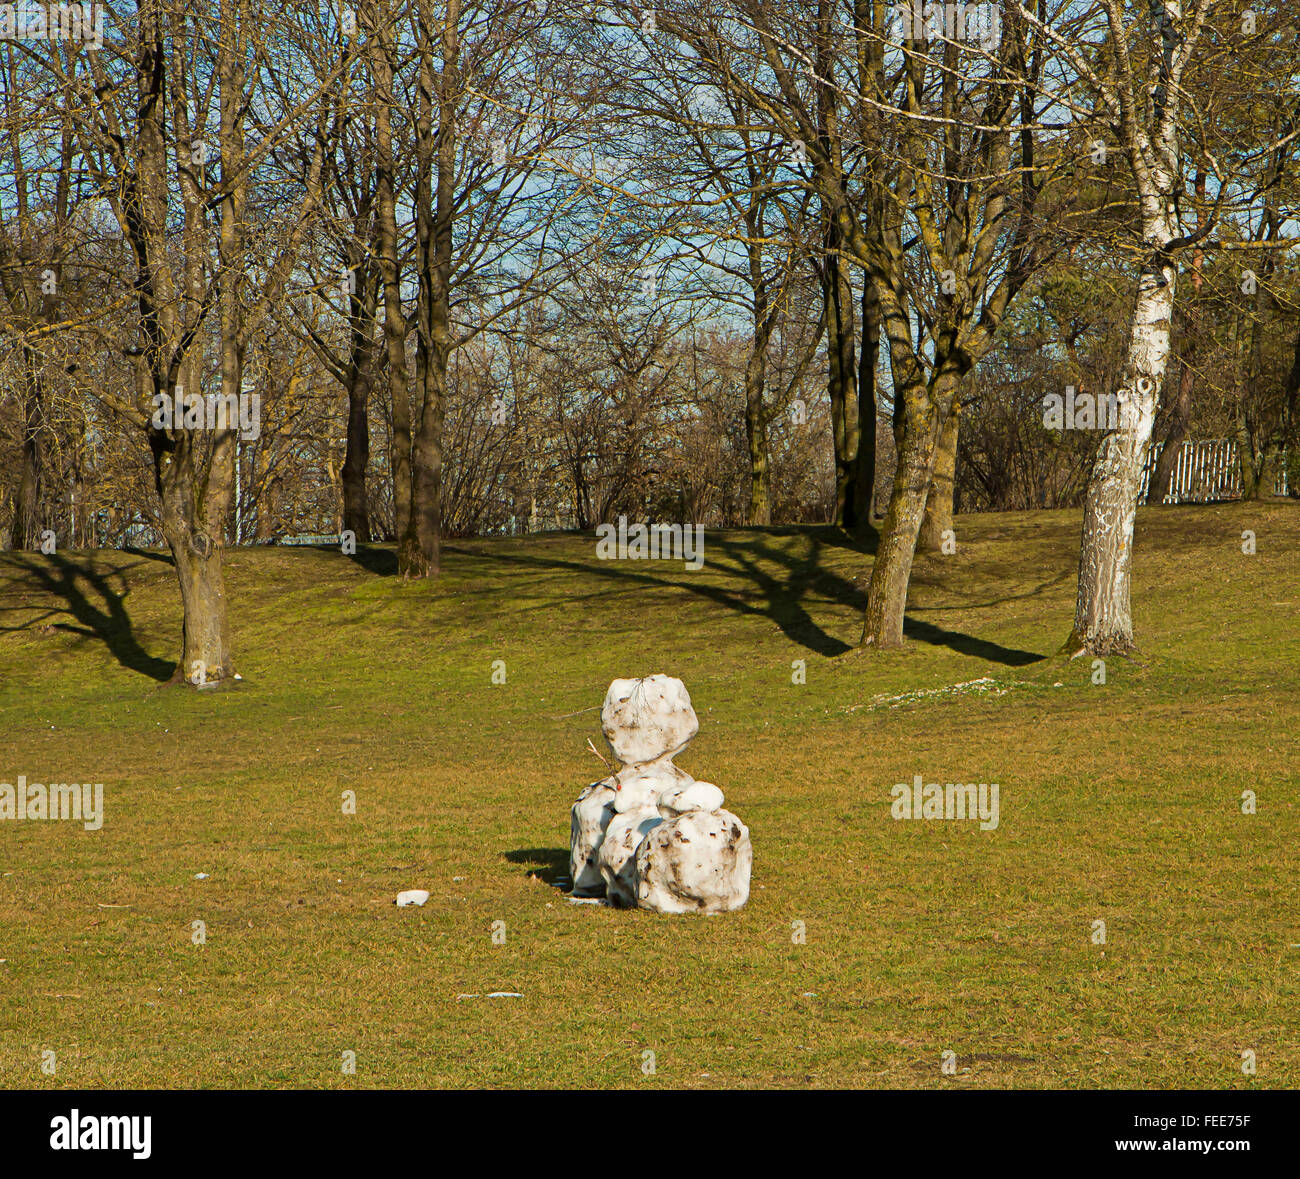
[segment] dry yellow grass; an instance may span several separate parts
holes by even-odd
[[[155,554],[0,555],[0,781],[103,781],[107,819],[98,833],[67,823],[0,823],[0,1086],[524,1086],[1267,1087],[1300,1085],[1300,759],[1300,511],[1286,504],[1147,510],[1139,515],[1135,604],[1142,659],[1112,662],[1100,687],[1087,664],[1054,658],[1072,616],[1078,513],[960,517],[958,555],[918,562],[909,613],[913,640],[899,656],[855,653],[867,557],[826,529],[709,534],[702,572],[667,562],[595,562],[591,536],[452,544],[440,584],[400,587],[378,549],[363,564],[323,550],[242,550],[227,556],[241,686],[212,694],[157,688],[175,654],[179,620],[172,570]],[[721,785],[754,834],[754,895],[744,912],[708,920],[572,905],[552,883],[565,869],[569,804],[602,767],[584,748],[609,679],[662,671],[686,680],[702,725],[680,765]],[[1000,783],[1000,826],[891,820],[889,787],[914,776]],[[395,909],[393,894],[411,886],[432,892],[424,909]],[[1258,554],[1240,553],[1242,529],[1258,533]],[[342,791],[357,791],[357,815],[342,814]],[[1241,814],[1246,789],[1258,792],[1258,814]],[[940,1073],[944,1050],[957,1054],[957,1076]],[[1253,1079],[1240,1069],[1245,1048],[1259,1058]],[[495,659],[506,661],[507,683],[490,682]],[[805,661],[807,684],[791,683],[793,661]],[[45,1049],[57,1053],[53,1077],[39,1067]]]

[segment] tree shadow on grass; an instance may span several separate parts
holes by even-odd
[[[774,622],[789,639],[815,653],[830,657],[848,653],[854,646],[824,629],[812,616],[804,601],[813,591],[831,603],[861,613],[866,605],[865,577],[861,584],[822,565],[827,550],[845,549],[873,556],[878,535],[873,529],[859,541],[838,528],[823,526],[811,529],[795,527],[734,532],[710,539],[709,548],[723,552],[757,594],[731,590],[687,574],[677,577],[639,571],[636,561],[595,561],[590,563],[517,553],[492,554],[492,559],[539,569],[559,569],[649,587],[683,589],[740,614],[766,618]],[[1042,660],[1047,656],[1004,646],[908,617],[904,634],[916,640],[1005,666],[1021,666]],[[809,541],[806,553],[772,543],[773,537],[799,536]],[[464,549],[448,549],[466,555],[484,556]],[[1046,583],[1025,597],[1044,592]],[[747,600],[760,595],[762,603]]]
[[[1004,647],[996,643],[958,632],[950,631],[933,624],[905,616],[904,625],[904,636],[937,646],[946,646],[959,653],[991,662],[1000,663],[1007,666],[1023,666],[1045,660],[1047,656],[1033,652]]]
[[[537,569],[559,569],[647,587],[680,588],[742,614],[772,619],[790,639],[817,653],[829,656],[843,654],[852,648],[846,642],[828,633],[814,620],[802,601],[814,587],[837,603],[862,609],[866,598],[851,580],[820,567],[824,547],[856,547],[852,542],[824,537],[832,529],[789,529],[791,534],[808,536],[812,551],[806,557],[771,546],[768,529],[710,541],[710,545],[724,551],[767,602],[762,605],[746,600],[750,595],[697,579],[689,572],[678,578],[627,568],[640,562],[597,561],[590,563],[518,553],[490,554],[490,559]],[[480,558],[487,554],[448,546],[446,551]],[[764,560],[785,568],[773,571],[763,568]]]
[[[134,556],[138,556],[153,561],[164,564],[174,569],[175,563],[173,556],[168,551],[146,549],[129,546],[124,546],[122,551]]]
[[[569,883],[570,853],[569,848],[529,848],[509,851],[503,854],[510,863],[528,865],[526,875],[535,876],[550,885],[559,885],[562,880]]]
[[[175,662],[151,656],[137,641],[124,601],[130,591],[125,586],[125,576],[135,565],[124,566],[107,575],[96,570],[94,556],[76,562],[65,555],[54,554],[45,561],[26,560],[18,562],[48,593],[66,603],[66,610],[51,613],[70,613],[80,625],[53,623],[54,628],[84,637],[100,639],[122,666],[160,682],[169,681],[176,668]],[[116,577],[124,587],[119,594],[109,583],[110,576]],[[87,583],[99,600],[94,600],[81,588],[80,582]],[[3,629],[10,630],[30,629],[33,623]]]
[[[358,544],[355,554],[347,554],[351,560],[373,575],[387,577],[396,575],[398,571],[398,558],[395,548],[381,548]],[[335,551],[332,547],[318,546],[323,551]]]

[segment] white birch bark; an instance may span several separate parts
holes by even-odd
[[[1112,74],[1105,83],[1084,67],[1098,87],[1100,104],[1116,117],[1138,197],[1142,238],[1142,262],[1131,317],[1126,362],[1118,394],[1119,428],[1103,437],[1085,500],[1074,627],[1065,647],[1071,655],[1125,653],[1133,648],[1130,582],[1134,528],[1142,471],[1146,461],[1169,358],[1171,321],[1176,285],[1179,221],[1178,197],[1182,165],[1178,127],[1183,103],[1182,77],[1214,0],[1201,0],[1190,20],[1184,20],[1183,0],[1149,0],[1152,33],[1159,32],[1159,41],[1148,39],[1146,56],[1140,61],[1131,54],[1122,0],[1105,0]]]

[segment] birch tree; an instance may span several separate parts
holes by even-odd
[[[1190,234],[1183,231],[1186,161],[1183,154],[1183,121],[1187,116],[1186,73],[1196,61],[1213,0],[1153,0],[1143,7],[1118,0],[1103,0],[1106,35],[1098,61],[1092,61],[1060,32],[1041,26],[1093,92],[1098,110],[1115,135],[1130,172],[1136,203],[1133,244],[1137,278],[1130,317],[1126,360],[1115,395],[1119,406],[1119,427],[1101,439],[1085,500],[1075,619],[1065,647],[1072,655],[1125,653],[1133,648],[1130,588],[1134,526],[1139,488],[1169,361],[1171,323],[1181,252],[1206,237],[1216,222],[1212,215]],[[1222,184],[1227,182],[1211,155],[1209,162]],[[1021,7],[1027,21],[1038,19]]]

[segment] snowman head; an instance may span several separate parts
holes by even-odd
[[[641,678],[613,680],[607,691],[602,709],[602,726],[605,737],[617,758],[626,766],[638,766],[671,757],[682,750],[698,732],[698,721],[685,686],[680,679],[661,674]]]

